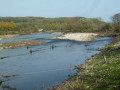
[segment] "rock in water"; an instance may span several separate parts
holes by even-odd
[[[30,54],[32,54],[32,49],[30,49]]]
[[[0,84],[2,84],[2,79],[0,79]]]
[[[1,57],[0,59],[4,59],[4,57]]]
[[[54,45],[50,46],[52,47],[53,50],[55,46]]]
[[[30,46],[27,46],[27,50],[29,47]]]

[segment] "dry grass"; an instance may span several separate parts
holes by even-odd
[[[0,40],[3,39],[7,39],[12,38],[18,35],[0,35]]]
[[[9,77],[18,76],[19,74],[7,75],[2,74],[1,77],[8,78]]]
[[[99,32],[98,35],[99,37],[112,36],[119,36],[120,34],[120,33],[110,32]]]
[[[38,45],[39,44],[47,42],[45,41],[40,41],[30,40],[28,41],[23,41],[17,42],[3,43],[2,43],[1,47],[2,45],[3,49],[13,48],[27,46]]]

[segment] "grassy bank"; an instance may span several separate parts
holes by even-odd
[[[60,85],[57,85],[53,88],[52,89],[56,90],[91,90],[89,89],[98,90],[119,90],[120,88],[120,37],[118,37],[108,45],[102,50],[101,49],[101,53],[99,54],[94,55],[91,59],[86,60],[86,63],[84,65],[76,66],[75,69],[77,69],[78,72],[77,73],[75,76],[70,78],[65,81]]]

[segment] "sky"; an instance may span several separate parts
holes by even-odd
[[[28,16],[41,17],[48,17],[52,18],[59,17],[79,17],[96,18],[102,18],[103,21],[109,22],[111,17],[112,16],[117,13],[120,13],[120,0],[0,0],[0,17],[9,17],[7,16],[15,17],[24,17]]]

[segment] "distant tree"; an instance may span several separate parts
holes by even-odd
[[[112,18],[113,23],[114,21],[115,30],[116,32],[120,32],[120,13],[117,13],[119,14],[115,14]]]
[[[13,22],[0,22],[0,30],[3,31],[13,31],[16,27],[15,23]]]
[[[120,24],[120,13],[117,13],[119,14],[115,14],[112,18],[112,21],[115,23]]]

